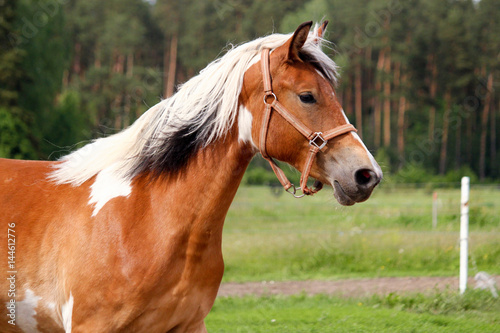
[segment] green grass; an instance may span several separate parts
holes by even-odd
[[[219,298],[205,321],[209,332],[407,332],[498,332],[500,328],[500,300],[492,298],[488,293],[479,291],[470,291],[463,296],[447,291],[424,296],[420,294],[403,296],[392,295],[360,299],[345,299],[321,295],[310,297],[302,295],[287,297],[267,297]]]
[[[285,194],[277,197],[266,187],[241,187],[228,214],[224,228],[223,249],[226,266],[224,281],[327,279],[353,277],[440,275],[457,275],[459,260],[459,211],[460,191],[456,189],[437,189],[440,204],[438,226],[434,231],[431,226],[432,191],[425,189],[399,188],[379,188],[367,202],[350,207],[341,207],[334,200],[330,190],[326,189],[311,198],[295,199]],[[500,274],[500,196],[500,191],[493,187],[486,188],[472,187],[470,205],[470,252],[471,274],[482,269],[491,274]]]
[[[459,211],[460,191],[456,189],[437,189],[440,203],[438,225],[434,231],[431,226],[432,190],[388,187],[377,189],[367,202],[350,207],[341,207],[334,200],[329,190],[324,190],[314,197],[297,200],[285,195],[277,197],[267,187],[241,187],[228,214],[224,228],[223,249],[226,266],[224,281],[289,280],[390,276],[458,275],[459,255]],[[218,298],[206,321],[208,332],[500,332],[500,301],[484,291],[468,290],[464,296],[449,290],[426,295],[420,294],[375,296],[359,299],[348,299],[325,295],[305,296],[242,297]],[[470,196],[470,276],[481,269],[493,275],[500,273],[500,191],[493,187],[487,188],[473,187]]]

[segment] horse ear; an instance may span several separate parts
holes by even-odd
[[[303,46],[307,39],[310,29],[312,25],[312,20],[301,24],[296,30],[291,38],[289,46],[288,55],[288,59],[293,61],[294,60],[300,60],[299,55],[300,50]]]
[[[318,29],[317,34],[318,38],[323,38],[324,33],[329,22],[326,20],[325,20]]]

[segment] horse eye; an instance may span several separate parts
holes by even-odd
[[[316,101],[314,97],[311,93],[302,93],[304,94],[300,94],[299,97],[301,101],[301,102],[309,104],[315,103]]]

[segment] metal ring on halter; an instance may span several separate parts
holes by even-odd
[[[325,140],[322,135],[324,134],[321,132],[316,132],[315,131],[314,136],[309,142],[309,144],[314,146],[318,148],[320,150],[324,148],[328,142],[328,140]],[[315,142],[319,140],[321,140],[321,142]]]
[[[277,101],[277,99],[276,95],[272,92],[269,92],[265,94],[263,98],[264,104],[269,105],[270,105],[276,101]],[[270,96],[274,97],[274,100],[270,103],[267,102],[267,97],[268,97]]]
[[[291,184],[291,187],[287,188],[289,189],[284,190],[289,193],[294,197],[297,198],[301,198],[305,196],[304,192],[302,195],[296,195],[297,191],[297,190],[301,190],[301,188],[300,187],[296,188],[294,184]],[[293,192],[292,192],[288,190],[293,189]]]

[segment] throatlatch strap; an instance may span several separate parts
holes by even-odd
[[[282,186],[287,190],[293,187],[293,194],[296,198],[305,195],[311,195],[319,191],[322,187],[321,182],[316,181],[313,189],[307,188],[307,182],[315,157],[320,150],[326,146],[328,140],[351,131],[357,132],[353,125],[349,124],[345,124],[337,127],[324,133],[312,131],[300,120],[286,109],[278,100],[272,89],[269,57],[270,49],[263,49],[261,53],[261,68],[263,76],[265,110],[263,115],[260,136],[259,148],[262,155],[270,164]],[[290,183],[286,176],[273,159],[268,154],[266,149],[267,133],[273,108],[288,122],[308,140],[311,147],[304,166],[300,181],[300,188],[304,194],[301,196],[294,195],[296,190],[294,185]],[[316,143],[317,139],[322,141]],[[272,98],[272,102],[267,101]]]
[[[263,157],[267,159],[269,157],[267,153],[266,147],[267,137],[268,128],[270,120],[271,112],[271,106],[268,104],[266,104],[265,107],[264,115],[262,121],[259,144],[260,151]]]

